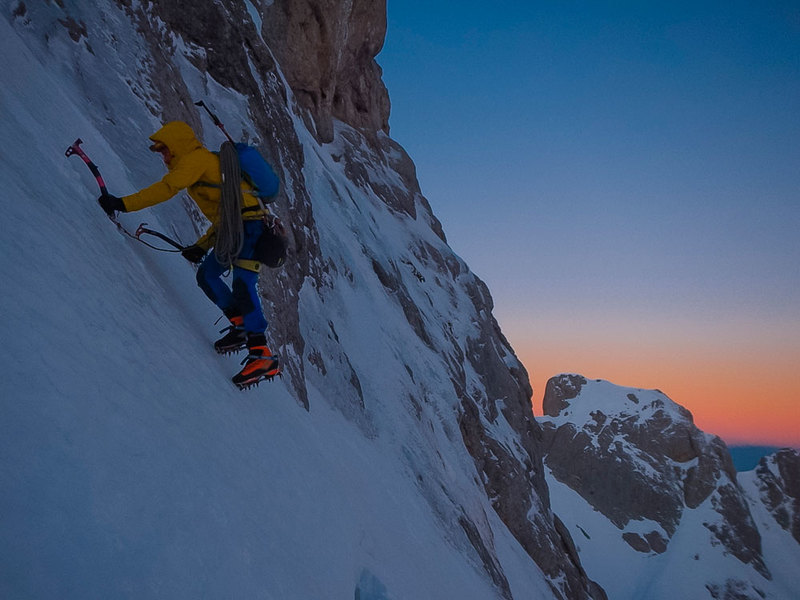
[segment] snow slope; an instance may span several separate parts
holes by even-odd
[[[25,18],[0,17],[0,48],[5,59],[0,67],[0,195],[2,199],[0,365],[0,598],[359,598],[363,600],[440,598],[483,599],[500,597],[445,499],[483,516],[513,596],[554,597],[548,582],[494,513],[475,476],[474,467],[452,427],[452,407],[436,403],[437,388],[422,408],[425,429],[419,431],[392,380],[361,377],[364,395],[374,401],[368,426],[348,418],[336,386],[325,390],[323,377],[308,379],[310,412],[281,381],[242,394],[228,382],[239,361],[213,353],[218,312],[196,287],[193,268],[176,255],[157,253],[119,234],[95,203],[97,188],[85,165],[63,151],[79,136],[114,194],[126,194],[161,176],[161,166],[146,150],[146,138],[159,122],[123,83],[137,79],[138,40],[119,11],[109,8],[96,17],[86,11],[90,31],[101,25],[117,53],[75,46],[58,27],[46,32],[46,44],[32,43]],[[325,299],[311,284],[303,290],[304,332],[320,331],[339,313],[338,332],[349,346],[364,348],[353,362],[383,364],[392,373],[406,346],[404,313],[385,305],[385,292],[374,276],[319,313]],[[141,221],[190,243],[195,232],[178,199],[169,204],[120,218],[131,230]],[[229,115],[243,101],[184,65],[186,79]],[[343,256],[361,243],[343,234],[342,218],[330,208],[326,253]],[[324,164],[333,164],[334,147],[320,160],[309,159],[305,170],[318,195],[331,183]],[[369,226],[401,244],[399,226],[385,221]],[[369,332],[376,326],[397,344],[375,344]],[[409,358],[420,381],[425,379],[425,357]],[[439,464],[429,483],[419,474],[429,462]],[[100,62],[107,68],[102,78],[88,70]]]

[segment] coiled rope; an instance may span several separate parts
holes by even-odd
[[[217,260],[220,264],[231,266],[237,258],[242,249],[244,240],[243,223],[241,212],[242,201],[241,182],[241,171],[237,152],[233,143],[228,141],[223,143],[220,152],[220,164],[222,179],[220,209],[214,252]]]

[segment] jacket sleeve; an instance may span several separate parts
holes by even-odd
[[[175,167],[171,170],[159,181],[134,194],[122,198],[127,212],[135,211],[152,206],[170,199],[180,191],[197,182],[201,177],[205,168],[201,162],[192,159],[191,154],[182,158]]]

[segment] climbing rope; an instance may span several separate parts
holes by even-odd
[[[243,222],[241,214],[242,199],[241,184],[241,172],[238,155],[233,142],[228,141],[223,143],[220,152],[220,165],[222,178],[220,211],[214,248],[215,255],[218,262],[223,265],[232,265],[242,250],[244,241]]]

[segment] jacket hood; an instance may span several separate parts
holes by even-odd
[[[160,142],[166,145],[169,149],[174,158],[178,158],[184,156],[192,151],[202,147],[191,127],[187,123],[180,121],[173,121],[167,123],[156,132],[149,137],[153,142]]]

